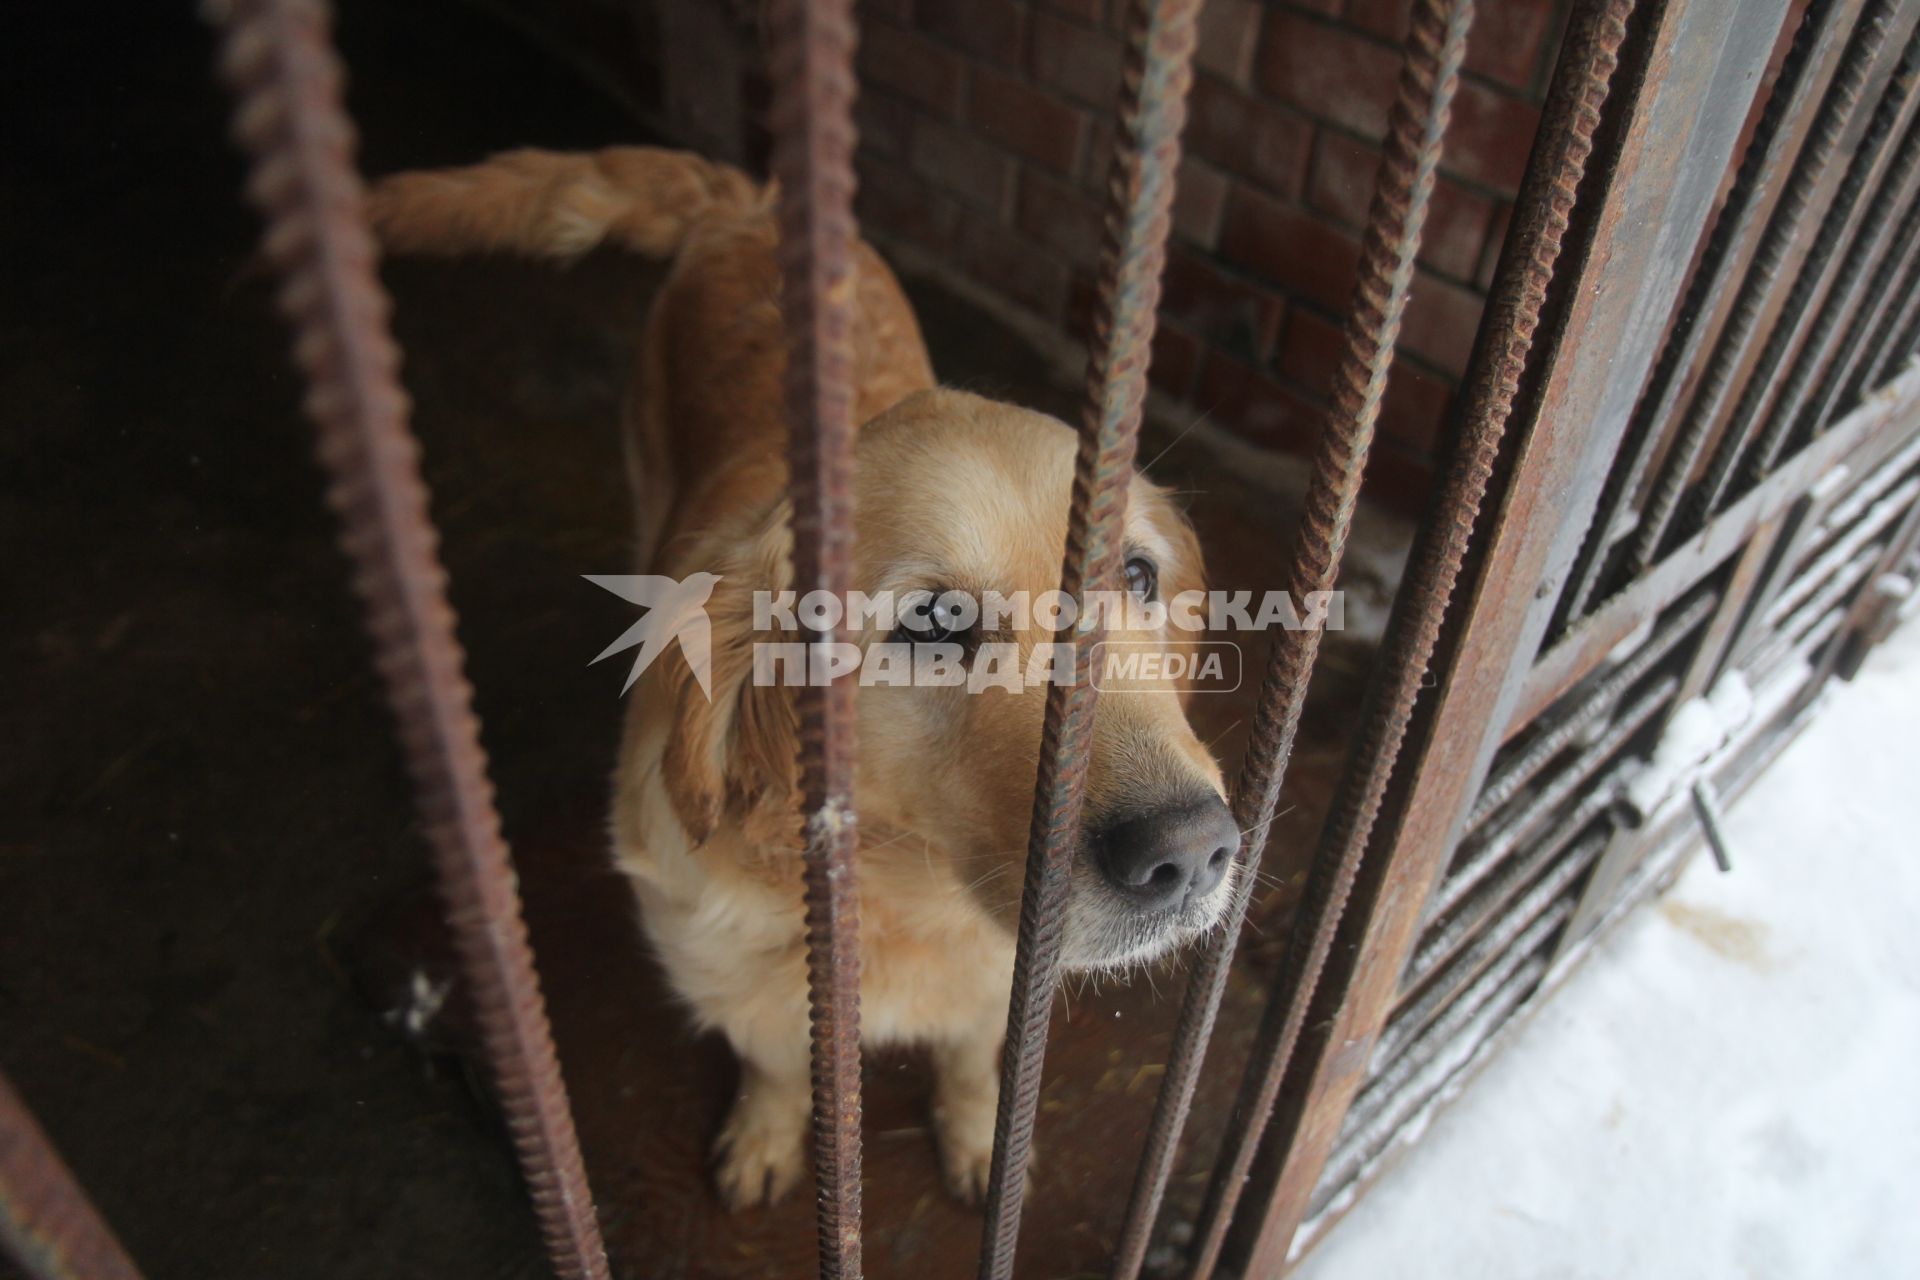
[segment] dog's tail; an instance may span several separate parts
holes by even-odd
[[[368,195],[368,215],[381,242],[389,251],[436,255],[501,252],[571,261],[604,243],[656,258],[673,257],[691,228],[704,220],[751,214],[766,206],[767,190],[736,169],[681,151],[641,147],[617,147],[581,155],[525,149],[502,153],[474,166],[397,174],[378,181]]]

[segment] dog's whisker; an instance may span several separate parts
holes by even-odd
[[[1183,440],[1203,422],[1208,416],[1204,410],[1195,414],[1192,420],[1149,462],[1139,469],[1144,472],[1148,472],[1161,461]]]

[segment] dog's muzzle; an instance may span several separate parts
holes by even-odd
[[[1068,910],[1065,963],[1076,969],[1118,968],[1152,959],[1214,926],[1221,917],[1231,888],[1228,883],[1239,841],[1238,827],[1226,805],[1210,792],[1128,815],[1093,828],[1084,841]]]

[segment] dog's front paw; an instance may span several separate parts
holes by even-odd
[[[796,1126],[789,1117],[743,1099],[735,1105],[715,1145],[716,1183],[723,1200],[732,1211],[774,1202],[791,1190],[803,1175],[805,1159],[805,1112]]]
[[[969,1206],[978,1207],[984,1200],[990,1176],[994,1142],[995,1109],[989,1101],[983,1106],[937,1106],[935,1113],[936,1140],[945,1184],[950,1194]],[[1029,1170],[1023,1181],[1024,1190],[1030,1194],[1033,1186],[1031,1172],[1035,1156],[1029,1147]]]

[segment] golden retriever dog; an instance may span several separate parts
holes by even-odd
[[[604,243],[673,262],[648,319],[627,424],[640,530],[640,571],[676,578],[718,575],[710,600],[711,696],[672,647],[635,685],[613,788],[614,857],[635,886],[646,936],[699,1026],[723,1031],[741,1060],[739,1090],[716,1146],[718,1188],[734,1207],[780,1197],[801,1178],[811,1108],[793,692],[754,679],[754,595],[790,584],[782,325],[772,194],[740,173],[681,152],[623,147],[585,156],[516,151],[469,168],[395,175],[371,193],[371,218],[387,248],[433,255],[495,251],[569,261]],[[861,1024],[867,1043],[926,1045],[934,1063],[933,1121],[945,1180],[954,1195],[977,1201],[987,1181],[1045,690],[874,685],[857,690]],[[855,587],[864,591],[1046,593],[1059,588],[1076,445],[1072,429],[1040,413],[937,386],[913,313],[890,269],[864,242],[856,248],[854,352],[856,386]],[[1227,902],[1238,832],[1223,801],[1220,770],[1186,720],[1187,689],[1145,680],[1103,685],[1064,928],[1064,961],[1072,971],[1117,970],[1161,955],[1217,924]],[[1125,525],[1126,588],[1143,601],[1201,589],[1202,567],[1195,534],[1163,490],[1135,475]],[[956,643],[966,655],[984,637],[925,614],[911,633],[868,630],[858,642]],[[1133,614],[1112,638],[1172,651],[1190,643],[1184,635]],[[1001,635],[1025,652],[1049,635]]]

